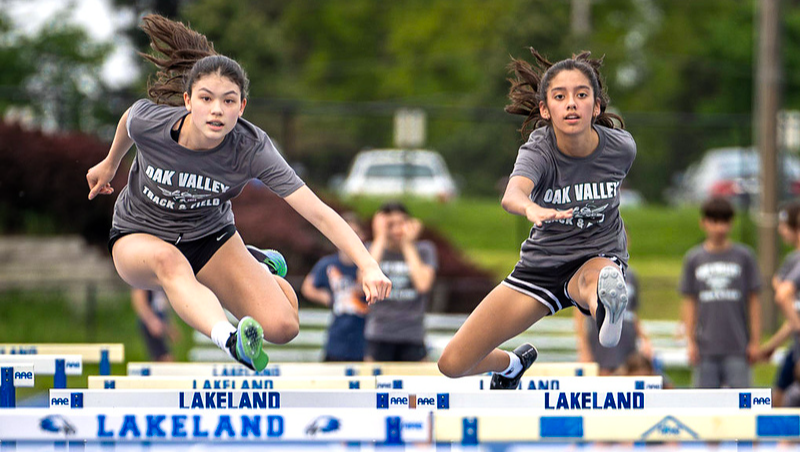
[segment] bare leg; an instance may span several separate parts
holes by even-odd
[[[264,330],[264,337],[267,341],[279,344],[287,343],[297,335],[299,330],[298,301],[293,289],[284,279],[273,275],[262,265],[254,259],[237,233],[220,248],[197,275],[198,280],[209,287],[218,297],[223,306],[238,318],[249,315],[261,324]]]
[[[152,235],[138,233],[124,236],[115,243],[112,252],[115,265],[121,278],[134,287],[145,289],[163,288],[174,310],[187,324],[210,337],[213,326],[227,318],[215,294],[197,280],[189,263],[180,251],[174,246]]]
[[[597,294],[598,282],[601,270],[605,267],[612,266],[618,270],[619,268],[614,262],[606,258],[596,257],[585,262],[570,280],[568,284],[568,291],[573,300],[583,307],[591,312],[592,317],[596,320],[597,316],[598,298]],[[619,339],[619,332],[622,324],[617,322],[616,326],[608,326],[613,324],[606,320],[600,330],[599,340],[601,344],[607,347],[614,346]],[[607,312],[607,316],[612,315]],[[605,331],[604,328],[610,328]]]
[[[445,375],[453,378],[484,373],[488,371],[502,371],[509,366],[509,356],[497,347],[509,339],[518,335],[550,312],[543,304],[529,296],[503,285],[498,285],[483,300],[460,328],[446,347],[438,363],[440,371]]]

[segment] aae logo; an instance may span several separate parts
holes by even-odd
[[[70,402],[68,398],[52,398],[51,401],[51,406],[69,406]]]
[[[14,379],[19,380],[33,380],[34,378],[33,372],[15,372],[14,375]]]
[[[409,402],[409,398],[405,396],[394,396],[389,398],[390,406],[408,406]]]
[[[666,416],[655,425],[643,433],[641,437],[642,440],[675,439],[699,439],[699,435],[686,425],[673,416]]]
[[[739,409],[749,409],[753,406],[771,406],[771,397],[752,397],[752,393],[746,392],[740,392],[739,395]]]

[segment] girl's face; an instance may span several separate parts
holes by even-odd
[[[241,91],[238,85],[228,78],[215,73],[202,76],[196,80],[192,88],[192,94],[184,93],[185,106],[191,115],[190,143],[201,149],[210,149],[220,144],[224,138],[234,127],[239,117],[243,114],[247,99],[241,99]]]
[[[546,96],[546,102],[540,102],[539,106],[542,117],[550,120],[554,128],[566,135],[574,135],[584,133],[590,130],[593,118],[600,114],[600,99],[595,97],[589,80],[580,70],[573,69],[569,70],[563,70],[552,78]]]

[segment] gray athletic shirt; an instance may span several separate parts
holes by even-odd
[[[173,126],[188,113],[185,108],[154,104],[148,100],[139,100],[130,108],[126,125],[129,137],[136,143],[137,153],[130,170],[127,186],[121,191],[115,205],[112,226],[124,232],[144,232],[171,242],[195,240],[213,233],[235,222],[230,200],[239,194],[251,179],[257,178],[279,196],[286,197],[304,185],[302,181],[278,152],[265,132],[240,117],[233,130],[227,134],[221,144],[210,150],[198,151],[187,149],[172,139],[170,132]]]
[[[368,340],[398,343],[410,343],[423,344],[425,339],[424,316],[431,293],[419,293],[414,287],[410,277],[410,270],[401,252],[385,250],[382,258],[379,264],[382,271],[392,281],[392,289],[389,297],[370,306],[365,325],[365,336]],[[416,243],[417,250],[422,261],[435,269],[439,268],[436,249],[432,242],[423,240]]]
[[[712,253],[706,250],[702,244],[691,249],[685,256],[680,287],[681,293],[695,299],[699,304],[697,312],[696,327],[694,332],[699,352],[702,357],[718,356],[744,356],[749,339],[748,310],[748,298],[761,289],[761,275],[753,251],[745,245],[734,244],[726,250]]]
[[[533,226],[528,238],[521,246],[520,262],[527,267],[549,268],[557,267],[584,257],[603,254],[615,256],[627,264],[628,254],[623,222],[619,213],[619,187],[632,166],[636,153],[636,146],[632,137],[627,131],[595,125],[594,129],[599,137],[598,147],[587,157],[579,158],[568,156],[558,150],[553,129],[549,126],[538,128],[532,132],[527,143],[520,148],[511,176],[523,176],[535,183],[530,199],[540,207],[574,211],[571,219],[544,222],[541,227]]]

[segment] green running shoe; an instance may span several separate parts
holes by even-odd
[[[287,265],[284,256],[278,251],[271,249],[263,250],[251,245],[247,245],[247,249],[256,260],[266,265],[269,269],[271,273],[281,277],[285,277],[287,273]]]
[[[269,357],[263,349],[263,329],[259,323],[251,317],[247,316],[240,320],[237,329],[229,338],[226,345],[233,356],[240,362],[252,370],[260,372],[264,370],[269,361]]]

